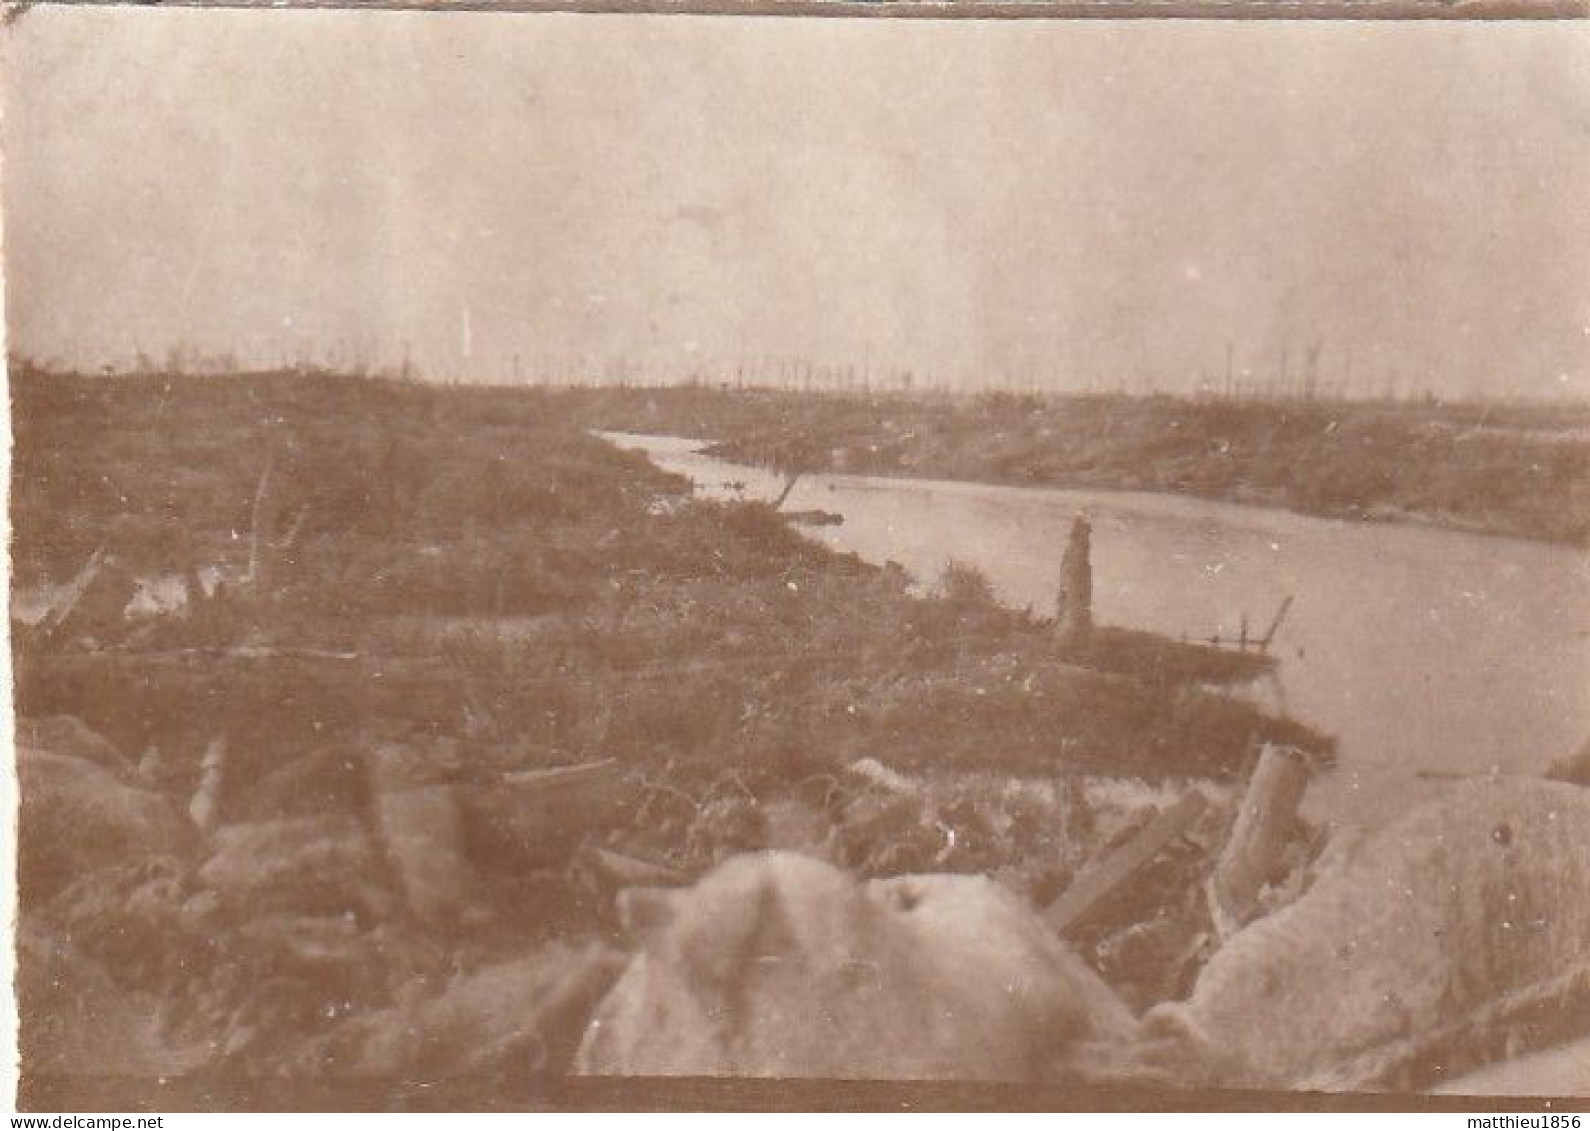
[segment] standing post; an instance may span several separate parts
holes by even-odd
[[[210,834],[220,822],[222,794],[226,764],[227,744],[225,737],[216,737],[209,742],[201,761],[199,784],[189,802],[189,814],[196,828],[205,835]]]
[[[1062,561],[1057,614],[1057,626],[1062,639],[1068,643],[1084,643],[1092,632],[1091,526],[1083,516],[1077,516],[1073,521]]]
[[[1227,936],[1265,912],[1264,889],[1286,878],[1292,863],[1290,849],[1300,830],[1298,812],[1313,769],[1307,755],[1296,749],[1265,744],[1251,776],[1226,845],[1215,865],[1208,889],[1211,914],[1222,937]]]

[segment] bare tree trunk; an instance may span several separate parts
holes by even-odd
[[[1057,616],[1058,629],[1063,640],[1073,643],[1084,642],[1091,634],[1093,625],[1092,614],[1091,527],[1084,517],[1078,516],[1073,522],[1062,561]]]

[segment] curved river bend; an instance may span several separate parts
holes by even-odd
[[[977,565],[1011,605],[1052,613],[1061,551],[1073,516],[1084,513],[1093,525],[1094,604],[1098,621],[1196,639],[1235,639],[1244,612],[1258,634],[1288,595],[1295,598],[1272,649],[1280,660],[1278,678],[1256,695],[1339,739],[1339,763],[1311,787],[1306,809],[1315,820],[1375,825],[1457,777],[1481,773],[1534,774],[1590,737],[1590,555],[1579,549],[1402,524],[1367,524],[1297,515],[1286,511],[1150,493],[1015,487],[888,477],[824,474],[802,477],[784,508],[820,509],[843,514],[844,525],[810,529],[810,536],[875,562],[895,560],[928,584],[951,558]],[[700,455],[698,440],[605,432],[607,440],[644,452],[662,468],[692,477],[702,494],[772,499],[783,484],[777,475]]]

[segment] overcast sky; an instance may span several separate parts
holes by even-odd
[[[408,343],[416,364],[437,373],[508,374],[516,350],[527,373],[550,359],[624,359],[674,372],[771,356],[886,368],[970,383],[1014,377],[1066,388],[1126,379],[1182,389],[1223,373],[1228,340],[1238,367],[1272,378],[1285,348],[1294,375],[1317,342],[1321,378],[1426,385],[1445,392],[1590,393],[1590,28],[1585,23],[1010,22],[34,8],[15,24],[5,48],[5,231],[11,348],[89,366],[183,346],[256,359],[333,351],[394,364]]]

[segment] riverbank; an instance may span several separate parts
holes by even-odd
[[[217,1072],[404,1075],[497,1070],[522,1046],[469,1044],[443,1020],[460,978],[501,978],[555,1073],[562,1039],[625,944],[612,907],[618,887],[687,881],[728,856],[772,846],[825,854],[861,877],[925,870],[990,874],[1041,905],[1152,815],[1176,783],[1199,778],[1216,798],[1197,834],[1216,844],[1234,780],[1265,741],[1329,755],[1327,738],[1210,688],[1255,677],[1268,661],[1105,627],[1086,645],[1063,642],[1045,619],[999,606],[974,570],[924,580],[931,596],[911,596],[907,577],[800,537],[771,506],[694,499],[685,481],[585,434],[571,402],[534,391],[452,389],[288,374],[229,379],[79,379],[13,374],[15,600],[13,629],[23,802],[20,831],[24,1056],[35,1071],[115,1071],[175,1063]],[[93,997],[147,1038],[130,1063],[82,1066],[50,1016],[94,1019]],[[1190,957],[1155,967],[1151,986],[1114,956],[1116,976],[1151,998],[1188,973]],[[1090,927],[1101,944],[1159,908],[1133,905]]]
[[[1271,705],[1336,737],[1338,759],[1308,791],[1308,816],[1334,826],[1377,827],[1436,791],[1435,781],[1475,774],[1537,774],[1590,733],[1590,703],[1584,698],[1584,626],[1590,625],[1590,601],[1583,585],[1584,552],[1573,547],[1443,530],[1422,523],[1370,524],[1164,493],[1006,486],[910,477],[819,473],[801,476],[784,504],[791,513],[818,507],[843,516],[843,523],[809,532],[831,548],[932,578],[953,558],[983,570],[1007,606],[1055,610],[1055,556],[1077,514],[1093,524],[1094,610],[1104,621],[1175,639],[1239,641],[1245,625],[1250,642],[1277,628],[1270,651],[1278,665],[1256,690]],[[773,499],[787,482],[776,473],[702,454],[696,441],[613,433],[609,436],[722,497]]]
[[[1158,491],[1290,509],[1300,513],[1368,521],[1415,521],[1454,529],[1582,546],[1590,543],[1590,412],[1581,407],[1354,403],[1194,401],[1168,397],[987,395],[957,399],[692,388],[596,389],[565,393],[588,423],[603,428],[704,437],[714,442],[711,452],[729,460],[793,471],[836,471],[959,479],[1011,485]]]

